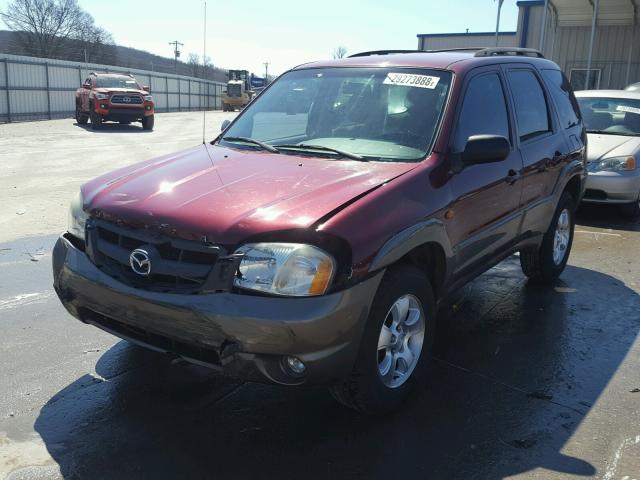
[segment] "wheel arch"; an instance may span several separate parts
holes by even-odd
[[[383,246],[373,260],[370,267],[370,271],[374,271],[400,263],[410,263],[421,269],[427,274],[434,290],[435,297],[442,297],[451,271],[453,253],[443,223],[436,219],[432,219],[412,226],[392,236]]]

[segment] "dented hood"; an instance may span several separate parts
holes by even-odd
[[[121,169],[98,178],[86,184],[82,188],[86,209],[96,216],[142,228],[160,230],[170,235],[193,239],[206,237],[211,242],[233,244],[250,236],[269,231],[310,227],[319,220],[334,213],[346,204],[415,167],[415,163],[362,162],[234,149],[218,146],[202,145],[191,149]]]

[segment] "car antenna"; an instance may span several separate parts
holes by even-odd
[[[207,22],[207,5],[206,0],[204,2],[204,33],[203,38],[204,36],[203,45],[203,72],[206,81],[206,67],[207,63],[206,58],[206,40],[207,34],[206,36],[207,28],[206,30]],[[206,124],[206,110],[207,108],[206,105],[203,109],[203,128],[202,141],[203,145],[205,144]],[[209,100],[209,88],[207,83],[207,105]]]

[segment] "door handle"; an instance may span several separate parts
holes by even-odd
[[[521,178],[521,176],[516,170],[512,169],[511,168],[508,172],[507,176],[505,179],[506,182],[511,185]]]

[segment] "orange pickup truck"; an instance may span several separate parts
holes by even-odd
[[[92,129],[99,129],[104,121],[116,121],[122,124],[129,124],[133,122],[141,122],[144,130],[152,130],[154,126],[154,102],[148,86],[140,86],[132,75],[103,73],[92,73],[85,80],[83,84],[76,92],[76,102],[75,117],[78,125],[85,125],[90,119]]]

